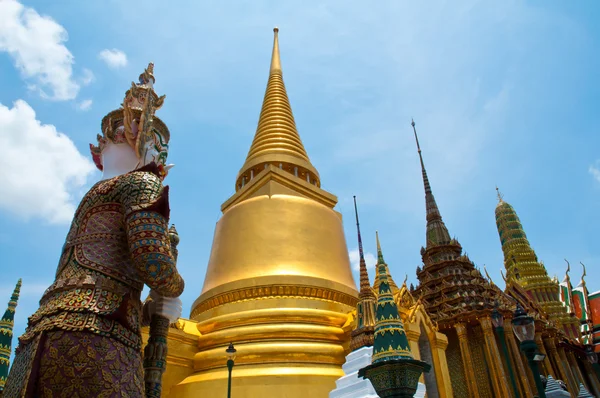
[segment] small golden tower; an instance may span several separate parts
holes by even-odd
[[[193,361],[194,373],[172,389],[169,395],[179,397],[224,396],[227,388],[226,347],[232,341],[237,349],[231,395],[237,398],[273,396],[284,390],[287,397],[324,397],[335,388],[335,380],[343,375],[342,369],[351,336],[343,329],[358,300],[358,292],[351,272],[341,215],[333,209],[337,202],[336,197],[320,188],[319,174],[310,161],[298,134],[282,77],[277,28],[275,28],[274,44],[268,83],[256,133],[245,162],[236,179],[236,193],[221,206],[223,214],[216,226],[211,254],[202,291],[192,307],[191,317],[201,334]]]
[[[504,264],[507,272],[506,277],[506,284],[508,289],[512,284],[516,284],[524,289],[531,298],[547,313],[549,320],[554,321],[560,329],[564,331],[568,338],[575,340],[580,338],[579,321],[568,313],[559,296],[559,285],[549,277],[546,268],[538,259],[537,255],[530,245],[519,218],[514,209],[510,204],[504,201],[497,187],[498,201],[495,211],[496,222],[504,256]]]

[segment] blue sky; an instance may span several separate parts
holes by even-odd
[[[220,206],[234,191],[235,176],[245,160],[256,126],[268,75],[273,26],[279,26],[284,77],[300,135],[326,190],[338,196],[351,258],[356,259],[356,238],[351,195],[357,195],[364,239],[369,258],[375,250],[374,231],[379,230],[385,257],[396,281],[414,282],[425,234],[424,192],[410,120],[414,117],[432,187],[447,226],[478,266],[485,267],[500,286],[503,255],[495,226],[496,184],[519,214],[531,243],[551,274],[563,278],[566,257],[573,264],[572,280],[579,280],[579,260],[587,264],[589,289],[600,290],[600,252],[597,230],[600,200],[600,26],[600,6],[594,1],[441,1],[419,2],[382,1],[372,4],[350,1],[311,2],[310,6],[291,1],[177,2],[177,6],[161,1],[130,2],[110,1],[82,2],[0,1],[0,137],[3,147],[0,159],[0,248],[3,254],[0,283],[0,302],[7,301],[19,276],[24,282],[16,317],[15,334],[20,336],[44,289],[52,282],[74,206],[100,175],[91,167],[88,145],[100,131],[100,118],[120,105],[125,91],[150,60],[155,63],[156,92],[168,95],[159,115],[172,130],[170,161],[176,164],[166,181],[171,187],[171,214],[181,236],[179,268],[186,281],[184,317],[201,289]]]

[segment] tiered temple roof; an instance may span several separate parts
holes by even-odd
[[[484,311],[492,311],[497,301],[501,309],[507,310],[511,305],[510,301],[499,289],[495,289],[483,276],[466,254],[462,253],[462,247],[457,239],[451,238],[447,228],[444,223],[433,194],[424,163],[414,121],[411,122],[414,133],[421,165],[425,193],[427,226],[426,245],[421,251],[424,268],[417,267],[418,286],[414,292],[415,296],[421,297],[432,319],[438,322],[440,328],[450,327],[458,320],[467,321],[471,318],[475,319]]]

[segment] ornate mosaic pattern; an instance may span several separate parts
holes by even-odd
[[[472,356],[473,366],[473,371],[475,375],[475,380],[477,384],[478,391],[481,398],[490,398],[494,397],[492,384],[490,378],[493,377],[490,373],[490,367],[486,360],[484,351],[485,343],[483,332],[480,326],[476,326],[468,329],[468,338],[470,351]]]
[[[15,361],[7,382],[7,387],[14,383],[16,389],[39,378],[45,389],[40,391],[40,396],[56,397],[61,396],[102,396],[111,397],[139,396],[142,381],[135,372],[136,363],[141,363],[141,322],[142,304],[139,297],[145,283],[164,296],[179,296],[183,289],[183,281],[176,270],[168,233],[168,190],[163,187],[155,165],[151,164],[142,169],[98,183],[85,195],[77,210],[60,258],[55,281],[44,293],[38,310],[29,319],[27,330],[21,338]],[[37,357],[39,339],[44,354]],[[69,387],[64,380],[77,384]],[[65,364],[57,368],[57,360]],[[112,383],[110,388],[103,384]]]
[[[449,343],[446,351],[446,355],[454,397],[461,398],[465,398],[469,397],[468,387],[463,370],[463,366],[458,338],[454,331],[447,331],[446,333]]]
[[[21,279],[19,279],[9,302],[8,307],[0,321],[0,396],[2,394],[8,373],[9,368],[12,342],[14,322],[14,316],[20,291],[21,283]]]
[[[140,397],[144,390],[143,383],[143,373],[140,352],[111,339],[84,332],[48,332],[42,352],[37,384],[35,389],[39,397],[50,398],[93,397],[113,398]]]
[[[378,260],[377,264],[379,284],[379,293],[377,298],[373,353],[372,360],[373,364],[394,359],[413,359],[410,348],[403,324],[401,319],[388,282],[392,278],[388,275],[378,237],[377,235],[377,240]]]

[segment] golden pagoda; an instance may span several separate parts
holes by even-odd
[[[349,330],[342,329],[358,302],[358,293],[351,271],[341,214],[334,210],[338,198],[322,189],[319,174],[310,161],[297,130],[283,80],[279,51],[278,32],[276,27],[268,82],[256,133],[245,162],[236,178],[235,193],[220,206],[223,214],[217,224],[203,288],[191,311],[191,321],[180,320],[176,326],[180,330],[169,338],[169,367],[165,376],[165,389],[173,397],[226,396],[227,374],[225,351],[231,341],[237,350],[231,394],[237,398],[273,396],[274,391],[285,391],[285,397],[325,397],[335,386],[335,380],[343,375],[341,367],[350,344]]]
[[[579,321],[568,313],[559,296],[559,284],[550,278],[543,263],[539,262],[536,254],[531,247],[520,221],[513,207],[505,201],[497,187],[498,196],[498,203],[495,210],[496,222],[504,256],[504,264],[507,272],[506,277],[507,288],[514,284],[522,288],[533,301],[542,307],[549,320],[553,322],[571,339],[580,339]]]

